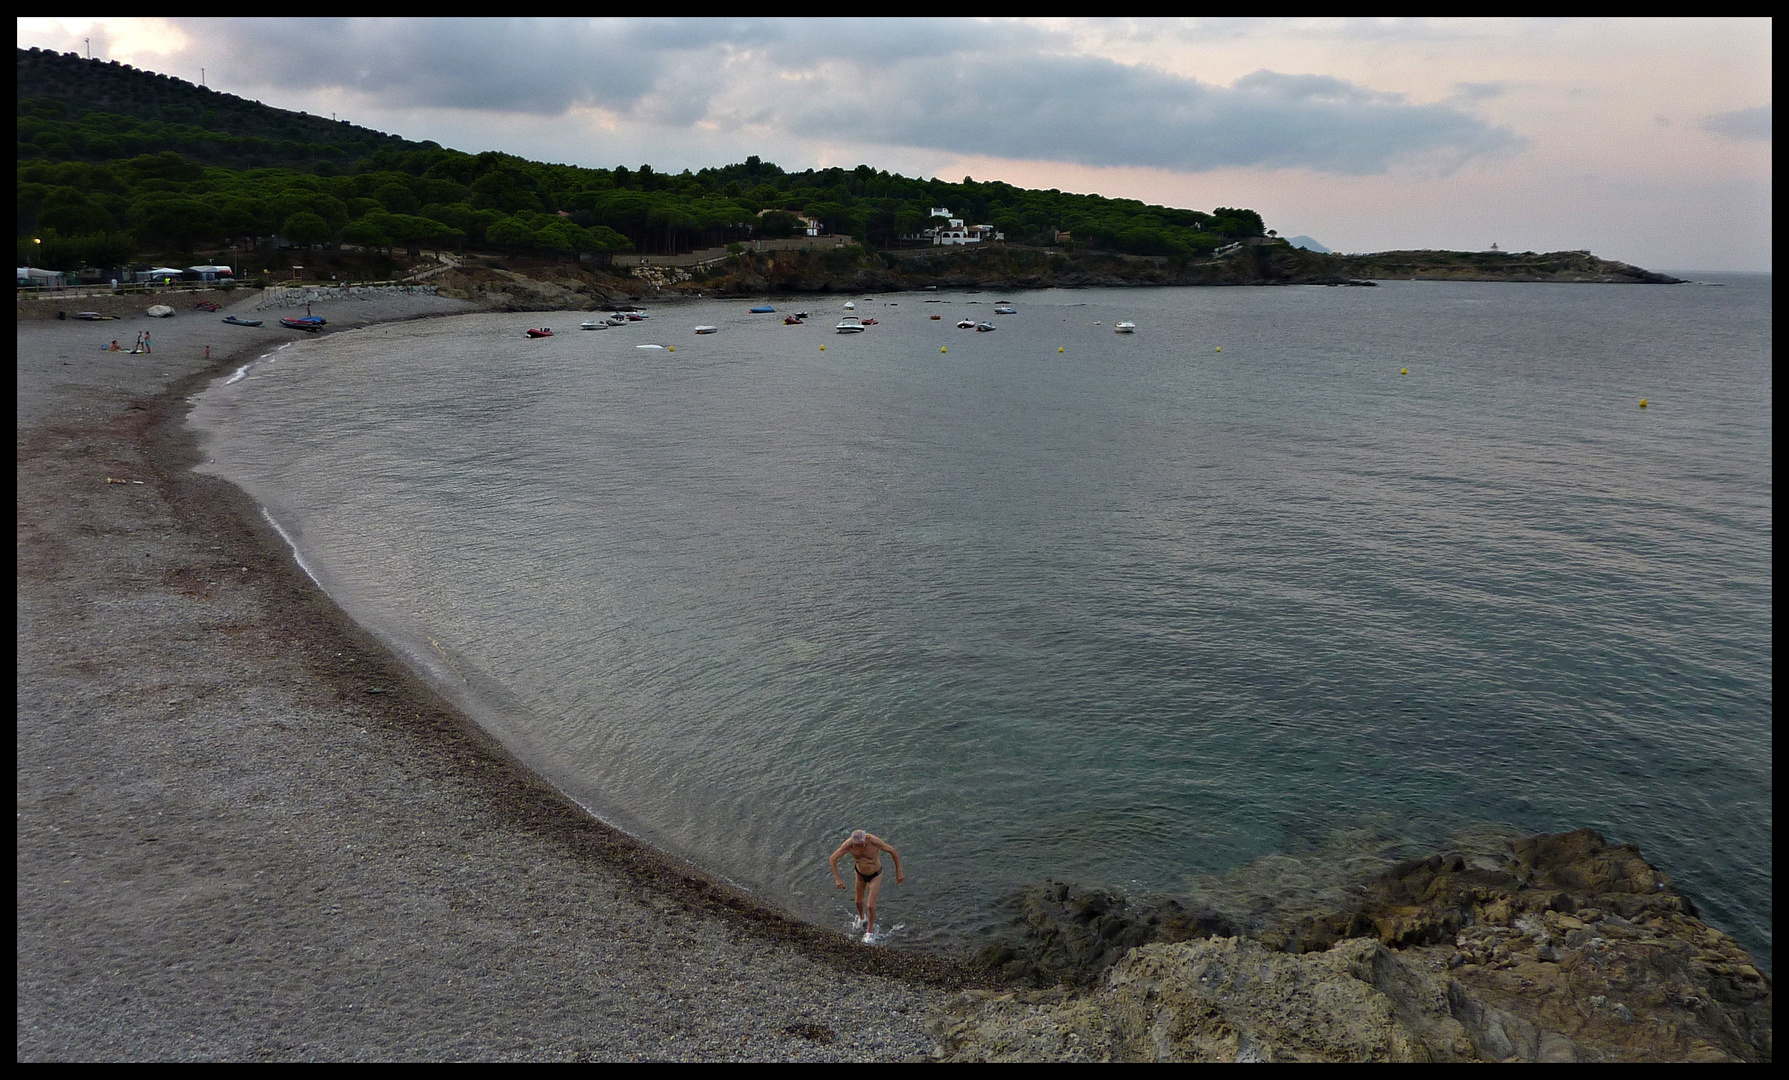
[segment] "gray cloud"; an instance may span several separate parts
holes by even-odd
[[[1477,155],[1505,151],[1521,144],[1519,137],[1450,105],[1420,105],[1329,76],[1255,72],[1227,88],[1099,58],[996,53],[918,58],[872,72],[836,72],[828,85],[769,109],[782,124],[817,133],[995,156],[1198,171],[1228,168],[1303,168],[1352,175],[1382,173],[1402,158],[1440,155],[1455,163]]]
[[[1703,118],[1698,126],[1707,131],[1730,138],[1749,141],[1772,141],[1771,126],[1771,104],[1717,114]]]
[[[206,55],[227,81],[272,90],[350,90],[394,109],[475,109],[553,117],[577,106],[599,106],[664,128],[685,129],[701,121],[796,136],[1098,166],[1142,166],[1194,172],[1228,168],[1300,168],[1351,175],[1382,173],[1403,160],[1420,159],[1446,167],[1523,144],[1515,133],[1479,120],[1464,108],[1492,88],[1468,85],[1449,103],[1422,104],[1327,75],[1257,71],[1227,87],[1075,52],[1073,36],[1024,23],[964,20],[608,19],[306,20],[291,28],[261,20],[182,20],[192,42],[187,59]]]

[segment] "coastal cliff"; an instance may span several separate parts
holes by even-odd
[[[1161,898],[1135,903],[1107,892],[1048,882],[1015,896],[1012,934],[982,957],[1009,978],[1039,989],[965,992],[933,1027],[942,1060],[1372,1061],[1770,1061],[1772,982],[1733,939],[1703,923],[1692,904],[1631,845],[1613,845],[1591,830],[1527,837],[1461,836],[1438,854],[1393,865],[1360,882],[1361,861],[1324,853],[1305,859],[1271,858],[1213,883],[1209,904]]]
[[[589,267],[571,263],[474,262],[432,278],[447,294],[501,310],[598,309],[626,301],[692,295],[752,297],[798,294],[860,294],[934,289],[1011,291],[1041,288],[1222,285],[1371,285],[1376,280],[1408,280],[1669,284],[1679,280],[1581,252],[1534,254],[1419,251],[1348,256],[1306,251],[1277,240],[1239,246],[1216,259],[1192,262],[1081,249],[1054,249],[1002,244],[875,251],[861,247],[739,253],[714,262],[692,266]]]

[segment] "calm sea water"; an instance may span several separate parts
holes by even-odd
[[[1768,967],[1771,947],[1771,279],[1676,287],[1387,283],[1375,288],[1087,290],[1012,294],[1018,315],[993,316],[993,294],[902,294],[857,302],[879,324],[857,337],[833,334],[841,298],[778,302],[818,316],[801,328],[727,300],[660,308],[646,324],[580,333],[578,313],[453,317],[296,342],[204,393],[195,412],[218,470],[260,499],[329,593],[591,812],[791,910],[830,926],[849,914],[824,861],[848,829],[866,826],[901,848],[909,880],[884,891],[884,919],[908,945],[957,945],[987,926],[992,902],[1016,885],[1050,876],[1135,890],[1173,889],[1280,849],[1308,823],[1392,818],[1416,842],[1487,820],[1539,831],[1591,826],[1640,848]],[[963,315],[997,322],[994,334],[956,329]],[[521,330],[545,322],[560,334],[530,342]]]

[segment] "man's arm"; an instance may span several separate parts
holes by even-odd
[[[837,863],[847,850],[849,841],[839,846],[831,855],[829,859],[829,866],[836,883],[840,888],[844,887],[842,880],[839,876],[837,869]]]

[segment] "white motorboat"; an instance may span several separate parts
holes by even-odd
[[[994,310],[996,314],[1016,314],[1016,308],[1009,305],[997,305]]]
[[[851,301],[846,301],[843,306],[843,310],[848,311],[855,311],[855,303]]]
[[[1121,321],[1115,325],[1115,332],[1123,334],[1134,333],[1136,328],[1134,323],[1127,321]]]
[[[630,321],[626,314],[617,312],[609,315],[605,321],[610,326],[618,326],[625,325]]]
[[[590,319],[583,321],[580,325],[580,329],[585,330],[598,330],[607,329],[610,324],[605,320]]]
[[[959,321],[956,325],[958,329],[971,329],[977,325],[973,320],[965,318]]]
[[[835,330],[839,333],[859,333],[864,332],[866,328],[862,321],[857,316],[845,316],[837,325]]]
[[[694,328],[694,332],[699,335],[712,334],[718,332],[718,327],[710,325],[699,325]]]

